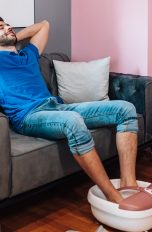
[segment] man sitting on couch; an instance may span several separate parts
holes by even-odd
[[[0,104],[8,117],[14,130],[19,133],[26,135],[51,139],[56,139],[67,138],[69,147],[75,159],[84,170],[99,187],[110,201],[119,203],[123,198],[120,194],[112,185],[107,175],[96,151],[94,142],[88,128],[96,128],[105,125],[116,125],[117,130],[116,141],[120,162],[121,186],[137,186],[135,172],[135,168],[137,148],[137,130],[138,132],[137,117],[135,108],[131,103],[124,101],[99,101],[82,103],[64,104],[59,97],[53,97],[48,90],[46,85],[40,72],[38,60],[46,45],[48,40],[49,24],[46,20],[30,26],[17,33],[13,31],[12,27],[0,18]],[[16,42],[27,38],[31,41],[24,49],[17,51],[15,46]]]

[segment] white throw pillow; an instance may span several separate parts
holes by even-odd
[[[93,101],[103,100],[107,100],[109,99],[108,95],[109,79],[109,71],[110,57],[109,57],[101,59],[88,62],[65,62],[54,60],[53,61],[57,77],[58,89],[59,96],[63,99],[64,103],[73,103]]]

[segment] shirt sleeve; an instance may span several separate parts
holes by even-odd
[[[37,61],[40,57],[38,49],[34,44],[30,43],[23,49],[27,49],[31,50],[33,54],[34,54],[37,59]]]

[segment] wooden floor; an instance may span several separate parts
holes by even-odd
[[[91,214],[90,207],[87,201],[87,194],[88,190],[93,184],[85,174],[82,172],[69,178],[55,185],[51,188],[40,192],[21,199],[16,202],[11,204],[7,207],[0,209],[0,223],[1,225],[0,232],[64,232],[70,229],[83,232],[95,232],[100,224]],[[137,175],[138,179],[147,181],[152,182],[152,153],[146,150],[141,152],[138,156],[137,167]],[[118,168],[114,169],[108,169],[107,165],[107,171],[111,178],[116,177]],[[110,231],[116,231],[115,229],[105,227]]]

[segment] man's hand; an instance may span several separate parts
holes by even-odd
[[[25,28],[16,34],[17,40],[20,41],[27,38],[30,38],[30,43],[34,44],[38,49],[39,50],[39,54],[41,54],[45,48],[46,45],[48,40],[49,26],[49,25],[48,21],[45,20],[39,23],[34,24],[26,28]]]

